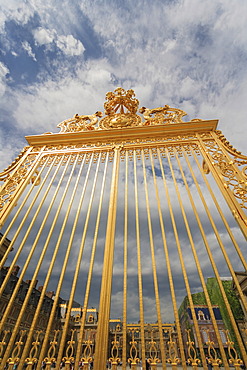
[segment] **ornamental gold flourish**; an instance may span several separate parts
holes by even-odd
[[[180,109],[172,108],[168,105],[163,106],[165,107],[161,107],[153,109],[149,109],[145,107],[140,108],[138,112],[142,113],[145,120],[145,125],[149,125],[170,124],[183,123],[182,117],[188,114]]]
[[[231,145],[229,141],[227,141],[227,140],[220,130],[217,130],[216,133],[218,137],[227,149],[231,154],[237,154],[242,156],[240,157],[245,157],[247,161],[247,157],[243,156],[240,151],[239,151]]]
[[[188,353],[189,357],[188,359],[188,363],[196,369],[197,367],[200,363],[201,362],[200,359],[197,358],[197,355],[194,344],[195,344],[194,341],[191,340],[190,333],[191,329],[186,329],[187,334],[188,338],[188,341],[186,343],[188,347]]]
[[[131,339],[130,343],[131,347],[130,348],[130,359],[129,357],[128,361],[131,365],[132,370],[133,369],[136,369],[136,366],[139,361],[140,363],[140,359],[137,356],[138,352],[137,347],[137,342],[135,341],[134,334],[139,332],[138,330],[132,329],[131,330]]]
[[[91,333],[92,329],[85,330],[90,334],[86,336],[89,338],[83,343],[86,345],[83,352],[83,356],[81,357],[80,361],[84,363],[84,365],[83,370],[87,370],[89,369],[89,365],[93,360],[92,348],[93,342],[91,339]]]
[[[26,159],[22,166],[13,173],[7,172],[5,177],[2,177],[0,180],[2,180],[5,182],[1,188],[0,186],[0,211],[2,210],[6,203],[10,202],[13,199],[15,191],[17,187],[26,177],[29,169],[36,158],[36,155],[31,155],[26,158]]]
[[[54,337],[52,341],[50,343],[50,348],[49,348],[47,357],[44,360],[44,361],[46,364],[46,369],[50,369],[52,364],[56,362],[55,353],[56,355],[56,347],[58,343],[57,338],[60,331],[61,330],[54,330]]]
[[[233,161],[229,161],[222,151],[217,145],[217,143],[213,140],[203,141],[207,149],[207,153],[211,156],[213,165],[216,166],[219,171],[224,178],[225,184],[226,189],[230,190],[238,201],[241,208],[247,209],[247,177],[246,173],[247,169],[246,165],[242,170],[241,175],[237,175],[237,171],[235,167],[235,163],[233,159]]]
[[[133,90],[131,89],[126,91],[122,88],[118,88],[113,92],[109,92],[106,94],[106,98],[108,101],[104,103],[105,113],[107,115],[111,115],[116,113],[120,108],[120,113],[122,114],[125,112],[124,109],[127,109],[128,112],[134,114],[136,113],[138,108],[139,102],[136,98],[134,98],[135,94]]]
[[[239,358],[236,350],[234,347],[234,342],[230,340],[229,333],[229,331],[228,330],[224,330],[225,334],[226,334],[227,340],[226,344],[228,349],[229,361],[229,363],[233,365],[236,368],[240,368],[240,367],[243,363],[243,361]]]
[[[139,112],[143,114],[144,120],[143,122],[142,119],[137,113],[139,102],[135,97],[135,93],[132,89],[126,90],[120,87],[111,92],[106,93],[106,102],[104,103],[105,115],[107,115],[98,122],[98,118],[103,116],[102,112],[98,111],[94,114],[90,115],[81,115],[75,114],[73,118],[67,119],[56,125],[61,129],[60,133],[72,133],[84,131],[99,130],[104,130],[128,127],[152,125],[171,124],[179,124],[185,122],[181,119],[188,113],[176,108],[172,108],[168,105],[152,109],[144,107],[140,108]],[[196,122],[201,121],[200,119],[194,119],[190,122]]]
[[[66,353],[64,359],[63,357],[62,361],[65,362],[65,370],[69,370],[71,366],[71,363],[74,363],[74,347],[75,343],[74,336],[77,330],[75,329],[71,329],[71,337],[69,341],[67,342],[68,346],[66,349]]]
[[[75,114],[74,117],[63,121],[56,126],[61,129],[60,133],[75,132],[88,131],[95,130],[95,125],[96,125],[98,121],[98,117],[102,117],[102,112],[98,111],[94,114],[90,115],[81,115]]]
[[[173,330],[171,328],[169,331],[169,342],[168,340],[169,355],[168,362],[171,363],[172,366],[175,366],[179,364],[180,362],[180,360],[177,355],[177,349],[176,344],[172,337]]]
[[[209,340],[206,343],[206,344],[208,347],[208,354],[209,358],[208,359],[208,363],[213,364],[211,365],[215,368],[219,368],[219,365],[223,362],[217,357],[217,353],[214,347],[214,342]],[[207,329],[203,330],[207,333],[207,336],[210,340],[209,330],[210,329]]]
[[[85,149],[92,151],[96,149],[96,148],[101,151],[108,150],[110,146],[112,147],[118,145],[123,145],[127,144],[132,145],[139,144],[137,145],[145,144],[149,144],[151,145],[169,143],[174,142],[175,146],[177,141],[188,141],[195,140],[195,137],[183,135],[183,136],[179,135],[177,136],[173,136],[158,138],[151,138],[128,140],[129,141],[121,140],[114,140],[113,142],[111,138],[109,141],[107,141],[92,143],[88,142],[87,144],[63,145],[48,145],[44,148],[44,152],[48,155],[49,154],[54,154],[54,151],[59,151],[63,153],[66,152],[71,152],[79,153],[82,148],[82,156],[85,152]],[[184,149],[188,150],[188,155],[192,146],[198,155],[200,152],[197,144],[190,142],[186,147],[186,143],[182,143]],[[46,158],[44,155],[40,160],[41,166]],[[47,166],[50,164],[48,162]]]
[[[233,159],[234,164],[235,164],[238,166],[247,165],[247,156],[245,155],[244,155],[230,144],[220,130],[216,130],[215,132],[217,136],[224,146],[224,147],[232,157]],[[243,175],[245,175],[247,180],[247,175],[243,173]]]
[[[110,129],[121,128],[126,127],[137,126],[141,124],[141,117],[136,114],[138,108],[139,102],[135,97],[134,91],[131,89],[126,91],[122,88],[118,88],[113,92],[109,92],[105,95],[107,100],[104,105],[106,117],[105,117],[100,121],[99,126],[100,129]]]
[[[147,361],[151,366],[152,370],[158,369],[157,368],[157,363],[161,362],[157,355],[158,353],[156,345],[156,342],[154,341],[153,334],[153,329],[151,332],[151,341],[149,343],[150,346],[149,351],[149,357]]]
[[[16,342],[11,356],[7,361],[9,365],[8,369],[12,370],[14,365],[19,363],[20,359],[19,357],[20,355],[22,346],[24,345],[23,338],[26,333],[26,330],[21,330],[20,332],[20,336],[19,341]]]
[[[35,340],[32,344],[32,347],[29,354],[29,357],[25,359],[25,363],[27,364],[27,370],[32,370],[33,365],[38,362],[37,356],[38,352],[38,348],[40,344],[39,338],[42,332],[41,330],[36,332],[36,336]]]
[[[114,334],[114,340],[111,342],[112,346],[111,351],[111,358],[110,356],[109,361],[112,365],[112,370],[117,370],[117,366],[120,361],[119,354],[119,341],[117,339],[117,331],[119,330],[116,330]]]
[[[0,343],[0,363],[1,365],[3,351],[5,346],[6,346],[7,342],[6,343],[6,338],[8,334],[11,331],[7,330],[5,330],[4,329],[3,334],[4,332],[3,337]]]
[[[18,164],[20,160],[30,147],[29,146],[25,146],[27,147],[24,147],[20,154],[14,160],[7,168],[2,171],[4,172],[0,172],[0,181],[4,181],[4,180],[8,175],[9,173],[13,171]]]

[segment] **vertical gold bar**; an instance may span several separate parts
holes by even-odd
[[[124,215],[124,265],[123,288],[123,312],[122,335],[122,366],[123,370],[126,370],[127,354],[127,279],[128,257],[128,160],[128,151],[126,151],[125,154],[125,192]]]
[[[219,165],[223,164],[224,165],[228,166],[228,170],[235,173],[235,178],[239,184],[239,189],[240,193],[245,191],[247,183],[246,181],[245,170],[241,171],[238,167],[233,160],[237,158],[237,154],[234,159],[230,156],[228,151],[227,151],[225,146],[214,131],[211,134],[218,146],[221,150],[223,154],[224,158],[220,162],[219,160]],[[221,179],[224,185],[224,191],[223,195],[226,194],[228,199],[230,198],[234,204],[235,211],[237,211],[240,217],[237,217],[236,216],[237,222],[241,217],[241,221],[243,221],[246,227],[243,231],[245,237],[247,238],[247,220],[246,213],[238,201],[238,199],[235,195],[233,190],[226,184],[226,178],[224,178],[224,174],[218,169],[218,175]],[[246,163],[246,156],[239,157],[244,160],[244,163]]]
[[[212,227],[224,257],[227,265],[237,289],[240,298],[245,311],[247,311],[247,303],[241,288],[237,279],[233,268],[224,246],[224,245],[221,238],[211,214],[204,197],[196,178],[193,172],[192,171],[191,165],[185,152],[184,154],[185,158],[189,168],[192,174],[193,178],[204,207]]]
[[[21,231],[24,224],[25,223],[28,216],[34,205],[37,198],[46,182],[47,179],[52,169],[52,165],[55,161],[57,157],[55,157],[52,163],[43,180],[39,186],[39,188],[32,201],[27,210],[27,211],[24,216],[11,241],[8,251],[12,251],[11,250],[18,236]],[[20,207],[13,218],[13,221],[12,221],[7,229],[5,235],[9,232],[13,225],[16,220],[17,217],[22,209]],[[13,265],[13,267],[18,258],[24,244],[22,240],[22,244],[19,247],[17,252],[15,254],[15,261]],[[9,255],[5,254],[0,262],[0,269],[3,267],[6,260],[8,256]],[[34,222],[36,213],[33,218],[33,222]],[[1,241],[2,242],[4,242],[4,236]],[[31,231],[31,227],[27,230]],[[26,236],[26,238],[29,234],[29,232]],[[48,162],[49,158],[47,158]],[[0,295],[2,294],[0,291]],[[25,204],[24,202],[23,205]]]
[[[228,190],[228,186],[220,172],[220,168],[218,170],[215,162],[205,146],[204,140],[201,139],[199,134],[196,134],[197,137],[201,145],[200,149],[207,164],[209,168],[212,173],[215,180],[230,209],[236,220],[246,240],[247,238],[246,215],[245,217],[244,213],[239,204],[233,195],[232,191]],[[222,147],[217,138],[215,134],[211,131],[211,136],[214,141],[218,144],[220,149],[222,149]],[[228,164],[232,162],[232,159],[226,156],[223,148],[223,152],[225,156],[226,161],[222,163]],[[237,166],[230,166],[230,170],[233,170],[234,172],[238,172]],[[238,175],[238,180],[245,182],[243,177]]]
[[[146,207],[147,214],[148,220],[148,226],[149,232],[150,246],[152,265],[153,279],[154,285],[155,299],[157,316],[159,335],[160,341],[160,345],[162,364],[162,368],[166,370],[166,360],[164,343],[163,338],[162,320],[161,315],[160,305],[159,290],[157,274],[156,265],[154,245],[153,236],[152,223],[150,211],[150,205],[149,198],[147,181],[146,174],[146,170],[144,154],[143,149],[142,151],[142,163],[143,167],[144,185],[145,189]],[[149,156],[152,157],[152,153],[150,149],[149,152]],[[151,159],[151,162],[153,162],[153,159]]]
[[[24,246],[28,236],[32,228],[37,217],[44,202],[56,175],[59,169],[58,165],[57,168],[53,175],[51,180],[41,201],[40,202],[38,207],[31,222],[30,223],[25,235],[23,238],[21,243],[14,257],[10,267],[2,284],[0,290],[0,297],[3,293],[11,274],[13,269],[17,261]],[[23,279],[34,252],[42,230],[45,223],[43,219],[42,225],[39,230],[36,237],[25,263],[23,267],[19,278],[14,290],[12,293],[9,303],[5,311],[0,323],[0,332],[2,329],[4,324],[10,313],[11,308],[14,302],[15,297],[18,291]],[[50,212],[55,199],[54,196],[51,202],[47,212],[47,218]],[[60,164],[62,164],[62,159]]]
[[[180,262],[182,272],[186,289],[193,319],[196,336],[198,341],[200,354],[202,361],[203,367],[206,368],[207,366],[205,356],[203,349],[203,346],[199,328],[195,312],[194,305],[192,297],[189,283],[185,265],[181,247],[178,233],[175,219],[173,213],[171,215],[174,233],[178,251]],[[170,157],[168,149],[167,148],[165,149],[170,169],[174,184],[177,195],[179,193],[177,184],[176,179]],[[181,201],[178,197],[180,207],[181,209]]]
[[[158,191],[157,182],[155,173],[154,165],[152,161],[152,169],[155,188],[156,197],[158,205],[158,210],[163,242],[164,249],[166,260],[169,281],[171,293],[175,321],[178,335],[178,339],[183,369],[186,369],[186,362],[182,337],[177,305],[174,285],[169,253],[164,223],[161,209],[159,192]],[[157,149],[158,157],[162,176],[163,184],[165,191],[166,196],[168,203],[169,211],[172,222],[174,221],[173,211],[172,209],[170,197],[167,184],[163,165],[161,156],[160,149]],[[172,226],[175,227],[176,225]]]
[[[243,296],[243,293],[240,287],[235,274],[232,266],[225,249],[223,244],[216,226],[214,222],[203,195],[196,178],[195,178],[194,174],[191,170],[191,165],[188,159],[186,153],[185,155],[186,161],[191,172],[194,181],[201,199],[206,212],[215,234],[223,255],[226,261],[228,268],[232,275],[235,284],[239,294],[244,307],[246,310],[247,305],[245,300]],[[247,363],[247,355],[235,320],[229,303],[219,275],[218,274],[219,279],[218,283],[227,310],[236,336],[237,341],[245,363]],[[216,268],[215,261],[214,263]],[[211,255],[211,250],[210,253]]]
[[[71,232],[69,241],[63,265],[59,279],[57,287],[56,295],[51,314],[47,325],[46,332],[50,333],[53,323],[53,318],[55,314],[58,302],[59,302],[59,295],[62,287],[69,257],[72,246],[75,233],[81,209],[83,199],[84,199],[85,192],[93,158],[93,154],[91,154],[91,160],[89,165],[84,183],[84,187],[83,187],[78,206],[77,211]],[[41,362],[44,360],[49,338],[47,334],[44,339],[39,358],[39,361],[37,366],[38,368],[41,366]],[[77,178],[78,182],[80,179],[80,175],[83,168],[86,160],[87,154],[85,153],[79,170],[79,174]],[[61,358],[60,361],[61,363]]]
[[[0,180],[2,181],[6,179],[6,177],[15,171],[18,170],[25,161],[29,154],[31,154],[33,147],[29,146],[30,147],[24,147],[24,148],[18,156],[8,167],[1,172],[0,173]],[[7,183],[3,184],[1,188],[3,189],[7,184],[5,184]],[[44,148],[43,146],[42,150]]]
[[[41,253],[34,273],[23,303],[11,337],[4,357],[3,362],[7,360],[10,350],[14,343],[15,338],[17,334],[22,318],[27,306],[34,287],[36,283],[37,276],[42,264],[51,237],[61,209],[63,203],[68,189],[69,184],[72,178],[73,171],[72,171],[62,197],[52,224],[49,231],[46,241]],[[49,206],[38,233],[33,244],[32,249],[35,249],[37,245],[40,236],[54,202],[63,179],[70,161],[68,159],[57,187],[52,200]],[[16,295],[23,280],[24,275],[31,259],[31,251],[23,268],[22,272],[14,290],[15,294],[13,292],[11,299],[14,304],[14,299]],[[7,319],[11,305],[9,311],[7,307],[3,318],[3,321]],[[46,332],[46,337],[50,333]],[[74,170],[75,165],[74,163],[73,170]]]
[[[50,167],[41,183],[40,183],[36,194],[35,195],[33,200],[27,210],[24,218],[23,218],[18,230],[12,238],[9,246],[0,262],[0,269],[3,267],[6,260],[18,235],[21,230],[24,223],[33,205],[45,183],[49,173],[51,171],[52,167],[51,165]],[[31,194],[33,190],[33,189],[37,184],[38,177],[37,177],[30,187],[24,199],[21,204],[16,211],[1,239],[0,242],[0,249],[3,244],[5,240],[5,239],[12,228],[16,220],[23,208],[26,202]],[[49,161],[49,157],[48,156],[46,160],[43,164],[42,167],[39,171],[39,175],[41,178],[42,173],[46,166],[48,161]]]
[[[205,297],[209,310],[213,326],[219,346],[221,355],[223,360],[224,366],[228,369],[228,364],[221,338],[219,332],[217,324],[213,310],[208,292],[200,264],[197,254],[189,224],[183,204],[181,195],[178,189],[178,196],[180,200],[182,214],[186,229],[189,240],[196,265],[198,273],[202,286]],[[179,159],[176,152],[176,157],[183,180],[188,194],[189,194],[190,200],[192,204],[193,209],[196,209],[192,197],[190,197],[190,190]],[[185,157],[185,155],[187,154],[183,153]]]
[[[83,307],[83,311],[80,328],[78,338],[77,350],[76,354],[75,365],[75,370],[78,370],[78,367],[81,354],[82,345],[84,334],[84,330],[87,312],[88,303],[91,286],[92,275],[93,273],[94,262],[96,250],[98,234],[100,222],[101,213],[102,209],[103,197],[105,187],[107,170],[108,166],[108,155],[109,153],[106,154],[104,173],[103,175],[102,184],[100,198],[98,209],[97,217],[96,221],[94,237],[92,248],[90,264],[89,269],[86,289],[85,294]]]
[[[95,370],[102,370],[102,365],[104,367],[107,359],[109,322],[111,298],[112,280],[113,261],[114,253],[114,241],[116,221],[117,204],[118,184],[119,173],[120,147],[114,147],[114,157],[112,177],[108,215],[106,234],[105,247],[103,266],[101,290],[99,308],[99,317],[96,337],[95,360],[94,366]]]
[[[199,217],[191,192],[188,192],[189,197],[193,208],[193,211],[195,215],[202,238],[208,254],[211,264],[212,267],[217,281],[227,309],[231,322],[234,320],[228,301],[223,287],[219,273],[217,267],[210,249],[209,243],[208,243],[206,235]],[[223,364],[226,366],[225,367],[229,368],[228,364]]]
[[[27,171],[26,175],[24,176],[24,180],[21,180],[19,184],[17,186],[14,192],[13,199],[12,197],[11,202],[6,203],[2,209],[0,213],[0,225],[1,227],[4,223],[9,214],[14,207],[22,193],[25,189],[27,185],[30,181],[38,165],[39,161],[43,154],[43,151],[45,147],[43,147],[37,155],[34,162]],[[28,157],[30,155],[36,155],[31,153],[32,151],[32,147],[30,147],[27,152],[24,156],[20,161],[16,168],[14,173],[12,173],[10,177],[14,175],[18,169],[22,164]],[[2,191],[5,186],[8,186],[9,182],[8,179],[1,189]],[[11,182],[11,177],[10,180]]]
[[[98,176],[99,166],[101,158],[101,154],[100,152],[97,165],[90,197],[89,204],[87,209],[87,213],[82,236],[81,243],[78,256],[73,280],[70,292],[70,296],[69,301],[67,307],[67,311],[65,321],[63,328],[57,360],[58,364],[60,363],[62,358],[63,352],[63,348],[66,341],[66,337],[70,321],[70,314],[72,307],[78,279],[80,270],[81,262],[83,254],[86,237],[89,221],[91,213],[92,205],[95,193],[95,190]],[[90,169],[93,159],[93,154],[91,158]]]
[[[206,184],[211,196],[223,222],[226,228],[228,234],[231,239],[231,240],[240,259],[243,265],[244,270],[247,271],[247,263],[245,258],[242,253],[236,240],[223,213],[221,208],[219,205],[212,189],[201,166],[193,149],[191,147],[191,151],[199,169],[205,183]]]
[[[43,286],[43,288],[39,300],[29,332],[28,336],[22,356],[20,363],[20,369],[24,364],[28,351],[28,349],[31,343],[34,330],[38,320],[43,303],[43,299],[44,299],[55,262],[57,257],[58,251],[60,247],[61,242],[71,209],[78,185],[81,173],[83,166],[81,166],[78,172],[76,181],[74,187],[66,213],[62,226],[60,229],[59,235],[54,249],[50,263]],[[60,206],[57,211],[60,211],[61,207],[69,188],[78,160],[79,154],[75,155],[77,157],[72,168],[65,188],[64,193],[60,202]],[[53,320],[57,304],[59,298],[60,290],[56,289],[56,294],[54,299],[53,304],[54,309],[50,312],[50,320]],[[67,259],[66,261],[67,254],[63,265],[67,266]],[[46,332],[50,333],[50,330],[46,330]],[[53,224],[50,229],[53,230]],[[23,307],[25,304],[24,300]],[[62,275],[62,271],[61,273],[60,277]]]
[[[146,370],[145,353],[145,344],[144,321],[144,316],[143,299],[142,280],[142,276],[141,253],[140,235],[139,216],[138,195],[138,191],[137,168],[137,158],[136,149],[134,152],[134,184],[135,190],[134,188],[135,198],[135,205],[136,227],[136,233],[137,253],[137,257],[138,277],[138,281],[139,299],[140,319],[140,323],[141,345],[141,350],[142,354],[141,358],[143,367],[143,370]]]

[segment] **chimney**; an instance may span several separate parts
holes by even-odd
[[[47,291],[46,294],[46,296],[52,299],[52,298],[54,295],[54,291]]]
[[[20,269],[20,266],[16,265],[16,267],[15,265],[12,271],[12,275],[17,276]]]

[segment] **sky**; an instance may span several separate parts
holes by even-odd
[[[184,110],[188,115],[183,119],[188,121],[195,118],[208,119],[219,119],[219,128],[234,147],[246,154],[247,80],[247,2],[243,0],[232,1],[228,0],[176,0],[137,0],[133,1],[115,0],[82,0],[25,0],[0,0],[0,40],[1,44],[0,65],[0,171],[7,167],[26,144],[25,136],[59,131],[57,124],[66,119],[73,117],[75,113],[82,115],[102,111],[106,93],[120,87],[134,90],[141,106],[152,108],[168,105]],[[153,298],[150,298],[149,306],[153,307]],[[136,319],[135,313],[131,316]]]
[[[232,1],[228,0],[206,0],[202,1],[190,0],[155,0],[151,1],[141,0],[132,1],[108,0],[73,0],[69,1],[61,0],[0,0],[0,41],[1,45],[0,64],[0,166],[2,170],[15,158],[26,143],[24,136],[49,132],[58,132],[57,124],[75,114],[91,114],[98,110],[102,111],[106,93],[120,86],[126,89],[133,88],[141,106],[153,108],[167,104],[185,111],[189,114],[184,120],[196,118],[207,119],[219,119],[219,128],[238,150],[245,152],[247,106],[247,71],[246,67],[247,51],[246,33],[247,15],[247,3],[243,0]]]

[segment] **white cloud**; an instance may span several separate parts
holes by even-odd
[[[0,78],[2,78],[6,76],[9,72],[8,68],[1,62],[0,63]]]
[[[22,127],[26,133],[41,133],[49,131],[58,132],[56,125],[63,120],[73,116],[75,113],[84,114],[91,114],[98,110],[103,110],[103,104],[106,91],[112,90],[110,67],[105,60],[100,60],[96,63],[85,64],[84,70],[79,70],[76,76],[71,76],[70,72],[65,70],[62,78],[57,78],[56,80],[50,79],[44,82],[35,84],[26,90],[20,91],[16,91],[14,95],[16,102],[16,108],[13,114],[18,127]],[[35,128],[33,117],[35,111]],[[97,83],[97,89],[94,88]]]
[[[78,40],[71,35],[71,34],[66,36],[64,35],[58,35],[55,29],[47,29],[39,27],[39,28],[34,30],[33,32],[34,38],[37,44],[40,45],[48,45],[52,43],[53,43],[66,55],[70,56],[81,55],[85,50],[84,46],[83,45],[80,40]]]
[[[24,41],[23,43],[22,41],[22,46],[25,51],[27,52],[28,56],[32,58],[34,61],[38,61],[37,60],[34,53],[33,52],[30,44],[26,41]]]
[[[85,50],[84,46],[83,45],[80,41],[76,39],[71,35],[66,35],[68,36],[60,35],[62,36],[58,36],[56,42],[57,47],[63,51],[64,53],[65,54],[70,56],[77,55],[82,55]]]
[[[225,132],[235,137],[244,148],[244,138],[237,126],[232,133],[230,118],[233,114],[230,106],[234,101],[234,120],[242,120],[247,115],[244,101],[247,76],[244,58],[246,54],[246,36],[244,32],[244,16],[247,5],[241,2],[235,8],[230,1],[207,1],[199,3],[194,0],[187,0],[166,4],[155,1],[151,3],[140,1],[121,7],[117,2],[109,8],[109,1],[101,2],[100,7],[92,5],[90,1],[74,2],[68,6],[64,4],[62,12],[58,2],[51,3],[47,1],[32,1],[31,11],[25,11],[26,7],[21,2],[19,8],[19,16],[10,13],[18,3],[12,0],[4,9],[8,17],[25,21],[35,12],[39,18],[39,23],[32,31],[36,45],[43,45],[50,50],[56,46],[64,53],[63,67],[60,61],[51,61],[51,65],[57,63],[57,73],[67,64],[66,57],[82,55],[85,49],[81,41],[75,35],[85,35],[88,30],[85,21],[79,22],[82,15],[88,19],[96,35],[101,41],[104,58],[94,62],[92,57],[91,65],[82,62],[74,77],[70,74],[71,64],[69,63],[63,78],[43,73],[42,82],[38,85],[30,86],[29,92],[19,90],[13,95],[18,96],[19,105],[18,110],[26,119],[29,109],[22,108],[27,104],[21,100],[25,97],[31,102],[33,109],[37,108],[39,113],[42,102],[46,104],[47,110],[52,117],[54,111],[59,112],[59,117],[66,118],[70,111],[79,111],[78,95],[83,89],[83,95],[92,97],[86,112],[97,104],[102,107],[105,94],[112,85],[121,85],[126,88],[133,87],[141,105],[152,107],[168,104],[181,108],[188,112],[190,118],[221,118],[220,124]],[[44,116],[45,122],[52,121],[43,113],[36,115],[39,122]],[[27,129],[29,123],[22,123],[18,117],[18,123]],[[60,102],[64,99],[66,108],[61,108]]]
[[[34,4],[32,0],[27,2],[15,0],[10,0],[6,1],[2,0],[0,2],[1,7],[0,24],[0,28],[4,29],[5,22],[10,20],[14,20],[18,23],[25,25],[34,14],[35,10],[35,8]]]
[[[4,92],[5,94],[6,88],[6,77],[9,72],[9,70],[1,61],[0,63],[0,96],[3,96]]]
[[[24,146],[26,145],[25,140],[23,137],[18,137],[15,131],[15,134],[11,133],[6,133],[6,132],[2,126],[0,129],[0,173],[10,165],[12,160],[17,157]]]
[[[41,27],[39,27],[33,31],[34,38],[37,44],[40,45],[44,45],[49,44],[53,42],[56,36],[56,31],[53,29],[45,29]]]

